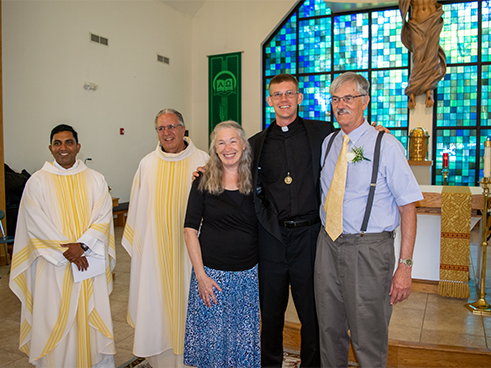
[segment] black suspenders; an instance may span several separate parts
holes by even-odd
[[[366,231],[371,211],[373,205],[373,201],[376,187],[380,157],[381,143],[384,132],[380,131],[378,134],[375,146],[373,161],[371,182],[369,192],[365,213],[361,229],[362,234]],[[332,146],[334,139],[340,131],[336,131],[331,137],[328,143],[322,164],[322,168],[324,167],[327,156]]]

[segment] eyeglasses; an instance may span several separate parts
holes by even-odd
[[[288,91],[284,92],[276,92],[272,94],[272,98],[275,99],[280,99],[284,96],[289,99],[292,98],[293,98],[300,92],[294,91]]]
[[[343,102],[348,104],[353,102],[355,98],[366,96],[366,94],[361,94],[363,95],[351,96],[353,95],[348,95],[341,97],[336,96],[332,96],[332,100],[331,98],[332,104],[337,104],[342,100]]]
[[[176,125],[174,124],[169,124],[171,125],[164,126],[160,126],[156,128],[156,132],[157,131],[160,133],[165,131],[166,129],[170,131],[174,131],[177,127],[184,126],[181,124]]]

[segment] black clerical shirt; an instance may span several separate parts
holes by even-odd
[[[273,122],[264,142],[259,163],[260,170],[258,174],[264,190],[268,192],[270,196],[274,200],[280,221],[290,220],[313,219],[318,218],[319,205],[313,176],[312,155],[306,129],[302,121],[298,118],[283,129]],[[284,179],[288,176],[292,178],[291,184],[287,184]]]

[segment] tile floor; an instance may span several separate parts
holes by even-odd
[[[464,304],[476,301],[478,297],[473,282],[471,288],[471,296],[470,300],[445,298],[434,294],[419,292],[413,292],[408,299],[394,307],[389,334],[390,339],[413,342],[462,346],[482,349],[491,351],[491,317],[474,315],[464,308]],[[115,357],[116,367],[132,359],[133,329],[127,324],[126,319],[130,269],[130,258],[120,244],[123,228],[116,228],[117,251],[117,264],[115,270],[116,277],[114,283],[114,287],[111,297],[111,305],[116,346],[117,353]],[[0,368],[18,368],[31,367],[26,356],[18,350],[20,311],[20,303],[8,287],[8,266],[2,266],[1,271],[2,277],[0,281]],[[486,300],[490,303],[491,297],[491,250],[487,256],[488,270],[486,286],[489,296]],[[182,357],[169,354],[169,367],[185,367],[182,363]],[[287,320],[299,322],[291,302],[287,312]],[[474,239],[471,247],[472,261],[474,267],[477,258],[477,246]],[[473,266],[472,273],[476,273]]]

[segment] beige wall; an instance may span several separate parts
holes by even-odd
[[[61,122],[73,125],[78,132],[82,148],[78,158],[92,158],[88,165],[104,174],[114,196],[128,201],[133,177],[140,159],[156,147],[157,139],[153,121],[156,114],[162,108],[173,107],[181,111],[188,120],[191,115],[191,18],[156,1],[74,1],[70,0],[40,1],[2,1],[3,71],[5,154],[5,162],[18,171],[25,169],[32,173],[40,168],[46,160],[53,160],[48,150],[50,129]],[[89,42],[90,32],[109,38],[109,48]],[[82,85],[87,81],[98,84],[98,91],[85,91]],[[157,62],[157,53],[170,58],[170,66]],[[126,135],[119,135],[119,128],[125,128]]]

